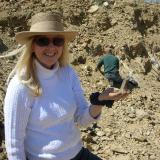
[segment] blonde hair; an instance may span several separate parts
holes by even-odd
[[[17,63],[15,67],[10,74],[8,79],[10,79],[15,74],[17,74],[20,81],[23,84],[29,88],[32,94],[37,97],[38,96],[42,95],[42,89],[36,73],[36,69],[34,61],[34,57],[35,57],[32,51],[32,46],[33,38],[29,40],[28,41],[23,49],[22,55],[20,56]],[[59,60],[59,64],[61,68],[62,67],[65,66],[69,64],[69,57],[67,43],[69,42],[65,41],[64,45],[63,52]]]
[[[61,67],[65,66],[69,64],[69,57],[68,46],[68,42],[65,40],[63,51],[63,52],[59,60],[59,63]]]

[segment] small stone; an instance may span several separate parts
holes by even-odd
[[[104,2],[103,4],[106,8],[109,4],[108,2]]]
[[[99,8],[99,6],[97,5],[93,5],[93,7],[92,5],[88,11],[89,13],[93,13],[97,11]]]
[[[100,137],[105,135],[106,134],[102,131],[97,131],[97,135]]]

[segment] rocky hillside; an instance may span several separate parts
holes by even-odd
[[[141,0],[53,0],[0,0],[0,55],[4,54],[18,47],[14,39],[15,33],[27,29],[30,23],[30,17],[35,13],[42,11],[62,11],[64,16],[64,21],[66,28],[70,28],[79,31],[79,35],[70,45],[71,64],[77,71],[79,75],[86,94],[87,99],[89,94],[95,91],[101,91],[107,87],[108,83],[100,73],[94,71],[98,61],[101,56],[101,52],[99,52],[99,48],[105,48],[109,45],[115,46],[114,51],[121,60],[121,74],[124,78],[129,73],[139,82],[139,88],[133,89],[128,98],[122,101],[115,102],[113,108],[104,108],[101,119],[97,123],[86,129],[82,129],[82,137],[84,141],[84,145],[100,156],[105,160],[160,160],[160,82],[160,70],[159,66],[160,62],[160,4],[145,3]],[[18,55],[5,59],[0,59],[0,147],[0,160],[7,160],[4,146],[3,109],[3,101],[6,90],[6,78],[16,62]]]

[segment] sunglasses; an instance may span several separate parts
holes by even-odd
[[[60,38],[58,37],[50,39],[46,37],[39,37],[35,39],[35,42],[38,46],[43,47],[47,46],[51,43],[54,45],[59,47],[64,45],[64,38]]]

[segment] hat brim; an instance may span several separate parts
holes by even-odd
[[[54,31],[44,32],[34,32],[28,31],[24,31],[22,32],[18,32],[15,36],[15,40],[19,43],[23,45],[27,43],[28,40],[32,37],[40,35],[49,35],[60,36],[65,37],[63,38],[67,41],[73,41],[78,33],[77,31],[60,31],[62,32],[57,31],[56,33],[56,31],[52,32]]]

